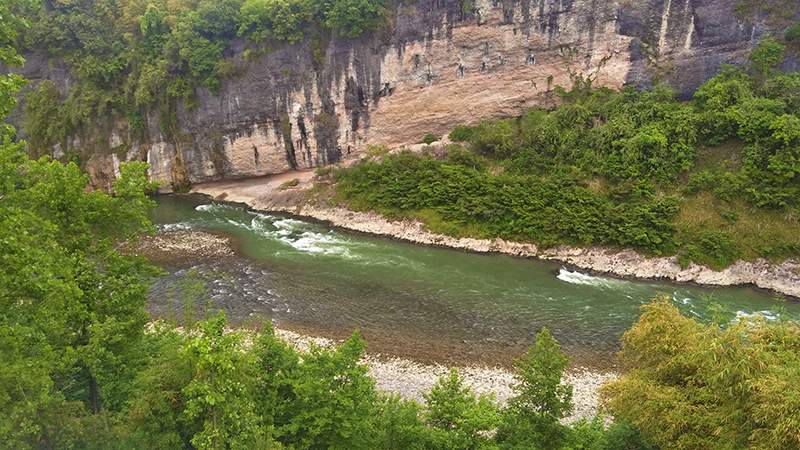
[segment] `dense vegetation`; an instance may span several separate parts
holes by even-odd
[[[183,328],[161,322],[149,326],[145,306],[149,281],[156,272],[145,260],[119,252],[120,246],[149,230],[146,167],[141,162],[124,165],[111,193],[87,190],[88,180],[75,163],[29,158],[11,126],[0,127],[0,342],[0,448],[20,449],[196,448],[200,449],[299,448],[426,448],[439,449],[490,448],[499,446],[598,448],[639,447],[638,434],[628,425],[616,424],[606,430],[601,422],[584,422],[570,429],[559,422],[571,409],[571,390],[559,383],[568,362],[546,329],[539,334],[535,348],[520,361],[520,382],[509,408],[501,409],[490,397],[476,397],[454,372],[440,381],[427,396],[426,406],[378,393],[360,360],[364,346],[357,334],[336,349],[313,348],[302,356],[274,336],[268,321],[260,333],[227,332],[224,314],[196,323],[184,319]],[[17,21],[4,2],[0,4],[0,57],[5,64],[22,63],[13,46]],[[14,107],[15,93],[24,82],[18,75],[0,75],[0,113],[4,116]],[[199,291],[190,285],[184,294]]]
[[[767,38],[752,52],[750,72],[728,66],[697,90],[691,102],[678,102],[668,88],[661,86],[650,91],[594,89],[588,81],[577,78],[571,92],[560,90],[562,104],[552,112],[535,108],[520,118],[459,127],[449,135],[457,143],[442,151],[418,155],[407,152],[379,156],[336,174],[339,199],[356,209],[374,209],[391,216],[410,216],[422,219],[432,230],[448,234],[507,238],[550,246],[563,243],[583,245],[598,244],[633,247],[653,255],[680,255],[682,262],[694,261],[720,268],[740,258],[764,257],[778,259],[800,254],[800,73],[784,74],[775,69],[783,59],[784,45]]]
[[[68,64],[74,82],[67,95],[50,82],[45,82],[29,94],[25,128],[33,147],[39,149],[62,142],[71,134],[87,124],[100,127],[96,122],[109,116],[126,117],[135,130],[141,131],[147,112],[155,108],[160,112],[161,131],[169,135],[175,134],[175,103],[182,98],[190,107],[197,87],[203,86],[215,92],[219,89],[221,79],[237,71],[230,49],[231,42],[240,37],[255,51],[266,51],[275,43],[296,43],[309,35],[316,60],[323,57],[327,40],[333,35],[353,38],[382,24],[387,9],[384,0],[129,0],[47,0],[14,2],[14,7],[20,16],[29,18],[31,25],[21,39],[25,48],[45,52],[49,58],[60,58]]]
[[[648,442],[662,448],[683,449],[791,449],[800,448],[800,326],[796,323],[767,323],[763,321],[745,321],[723,326],[729,317],[707,327],[683,316],[666,299],[646,306],[638,323],[624,335],[621,359],[626,376],[604,387],[607,408],[619,419],[628,420],[641,429]]]
[[[432,449],[518,448],[531,449],[765,448],[788,449],[800,447],[800,328],[794,323],[746,321],[723,327],[728,318],[706,327],[682,316],[664,300],[648,306],[639,323],[625,335],[621,360],[629,372],[604,390],[607,409],[617,420],[606,425],[601,419],[564,426],[559,421],[571,411],[572,389],[559,383],[569,362],[546,330],[539,332],[534,347],[518,360],[515,396],[502,408],[490,397],[474,395],[454,372],[438,381],[422,404],[379,393],[360,361],[365,343],[356,335],[335,349],[314,348],[301,355],[276,337],[268,321],[257,331],[227,331],[223,314],[195,323],[186,314],[182,329],[164,321],[149,325],[145,307],[149,282],[156,272],[146,261],[119,251],[120,246],[151,230],[144,163],[124,164],[111,193],[87,190],[88,181],[75,164],[30,158],[10,125],[0,128],[0,361],[0,448],[17,449],[241,448]],[[784,114],[771,103],[761,122],[735,120],[741,97],[734,96],[714,113],[697,120],[701,123],[727,123],[745,141],[755,156],[767,151],[734,174],[755,191],[746,201],[784,210],[797,205],[781,191],[794,188],[787,176],[792,164],[780,142],[794,142]],[[444,161],[404,155],[386,160],[438,170],[442,176],[461,173],[486,178],[486,170],[521,160],[538,177],[548,167],[565,178],[570,172],[544,158],[540,164],[536,153],[517,160],[518,124],[484,124],[488,130],[512,129],[510,155],[499,160],[497,144],[485,147],[483,156],[455,148]],[[21,59],[13,46],[20,21],[12,14],[8,2],[0,1],[0,62],[20,65]],[[633,160],[637,170],[663,181],[682,176],[681,170],[666,170],[645,162],[650,158],[679,162],[693,159],[667,152]],[[5,117],[15,105],[15,93],[25,81],[16,75],[0,74],[0,117]],[[589,94],[573,104],[637,101],[636,107],[661,94]],[[731,72],[716,80],[727,94],[752,85],[748,77]],[[749,96],[750,101],[790,102],[794,77],[781,80],[784,98]],[[643,208],[658,199],[634,186],[620,204],[639,194]],[[478,128],[460,130],[477,149],[487,133]],[[671,126],[679,127],[684,107],[667,101]],[[669,136],[665,145],[686,149],[692,136]],[[184,294],[202,292],[202,287],[184,286]],[[768,126],[773,134],[760,136],[758,126]],[[759,185],[750,170],[764,171]],[[705,140],[729,135],[699,133]],[[711,88],[705,102],[720,97]],[[769,84],[780,79],[766,73]],[[616,164],[610,156],[603,164]]]

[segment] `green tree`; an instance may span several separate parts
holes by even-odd
[[[242,348],[242,334],[235,332],[225,333],[226,319],[221,311],[218,316],[200,324],[198,335],[189,338],[185,349],[195,371],[193,378],[182,390],[185,401],[184,415],[188,421],[197,421],[200,426],[199,431],[191,437],[191,444],[198,449],[234,449],[267,448],[274,446],[268,428],[264,427],[258,415],[249,370],[252,366],[248,355]]]
[[[384,2],[381,0],[333,0],[325,3],[324,16],[324,25],[340,35],[350,37],[356,37],[367,31],[371,30],[377,27],[384,16],[385,12]]]
[[[796,323],[770,323],[763,321],[739,321],[726,327],[717,324],[703,325],[692,319],[684,317],[666,298],[644,306],[641,318],[624,336],[621,359],[626,375],[604,387],[603,392],[606,406],[613,415],[638,427],[648,444],[679,449],[739,448],[790,449],[800,445],[800,435],[796,431],[800,421],[800,399],[798,362],[800,330]]]
[[[372,428],[376,399],[373,380],[367,375],[367,368],[359,362],[364,348],[364,342],[357,333],[336,349],[330,350],[314,347],[300,358],[267,328],[255,349],[259,376],[256,381],[260,412],[266,420],[272,419],[275,426],[276,440],[289,447],[304,448],[371,448],[375,437]]]
[[[430,427],[429,434],[430,447],[438,449],[483,449],[496,447],[487,434],[496,427],[499,421],[498,408],[491,397],[484,395],[476,397],[469,387],[464,386],[463,382],[456,370],[452,369],[449,375],[441,377],[425,397],[427,404],[427,412],[425,416],[425,423]]]
[[[563,441],[566,434],[566,428],[558,422],[572,412],[572,387],[561,383],[569,360],[560,350],[560,346],[545,327],[537,335],[535,345],[516,362],[516,374],[520,382],[514,386],[515,396],[510,399],[503,415],[503,420],[497,432],[497,440],[506,447],[515,448],[557,448]]]
[[[5,125],[0,143],[0,215],[3,219],[0,231],[3,264],[0,275],[4,287],[0,292],[5,365],[0,377],[8,381],[0,389],[6,415],[0,425],[4,441],[18,448],[46,446],[68,446],[80,438],[80,425],[89,412],[98,413],[104,408],[119,410],[130,392],[129,382],[140,362],[137,350],[145,321],[146,282],[152,271],[142,260],[121,255],[117,250],[118,244],[151,229],[146,215],[151,202],[145,197],[145,164],[122,165],[115,195],[85,191],[88,181],[75,164],[63,164],[46,159],[30,160],[24,152],[24,143],[14,141],[13,129]],[[21,62],[12,47],[17,22],[4,1],[0,6],[0,37],[4,46],[0,56],[9,64]],[[22,82],[16,75],[3,75],[0,112],[6,114],[15,103],[13,94]]]
[[[311,2],[304,0],[245,0],[241,7],[241,22],[239,30],[239,36],[246,36],[257,42],[270,38],[286,41],[290,43],[296,43],[302,40],[304,36],[304,26],[312,20],[313,6]]]
[[[753,70],[757,77],[757,81],[763,83],[771,72],[777,68],[783,61],[785,54],[785,46],[771,37],[766,37],[760,41],[751,53],[749,57]]]

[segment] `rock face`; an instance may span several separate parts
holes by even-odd
[[[357,155],[373,144],[401,145],[418,143],[425,134],[443,135],[459,124],[518,115],[528,107],[552,104],[555,85],[570,86],[572,76],[579,74],[605,86],[648,85],[656,76],[668,79],[684,96],[715,73],[721,63],[739,63],[766,29],[763,25],[743,23],[733,13],[737,0],[417,0],[397,5],[385,29],[355,39],[307,40],[301,44],[280,46],[246,62],[244,42],[236,42],[230,52],[242,71],[224,81],[219,96],[198,88],[194,107],[178,105],[177,126],[170,139],[160,130],[157,111],[148,115],[144,136],[135,137],[125,119],[113,118],[82,136],[73,136],[68,149],[53,148],[55,156],[78,150],[95,185],[106,186],[113,178],[120,161],[136,159],[150,162],[150,177],[166,188],[183,184],[270,174],[324,165]],[[69,72],[65,66],[33,53],[22,71],[30,80],[52,79],[64,92],[70,87]]]

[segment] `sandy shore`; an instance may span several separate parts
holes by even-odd
[[[455,238],[429,232],[421,223],[411,220],[391,221],[375,213],[352,211],[344,208],[327,206],[310,198],[314,182],[314,173],[310,170],[254,179],[201,184],[193,187],[192,192],[204,194],[216,199],[246,204],[256,210],[285,212],[322,221],[343,229],[390,237],[414,243],[480,252],[490,252],[560,261],[578,268],[617,276],[647,279],[658,279],[718,286],[751,285],[787,296],[800,298],[800,261],[790,260],[775,264],[763,259],[752,261],[739,261],[720,272],[694,263],[685,268],[678,265],[676,257],[648,257],[631,250],[597,246],[584,248],[561,246],[554,248],[540,248],[534,244],[492,239]],[[290,189],[282,188],[283,182],[298,179],[298,185]]]

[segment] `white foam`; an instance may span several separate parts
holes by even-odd
[[[774,321],[779,319],[779,315],[774,312],[766,310],[762,311],[758,311],[751,313],[744,311],[740,310],[736,312],[736,321],[740,320],[763,319],[770,321]]]
[[[187,222],[182,222],[178,223],[162,224],[157,226],[160,231],[164,231],[168,232],[173,231],[187,230],[192,229],[191,223]]]
[[[563,267],[562,266],[557,277],[560,280],[572,284],[598,287],[605,288],[617,288],[626,284],[626,281],[602,277],[594,276],[576,271],[571,271]]]
[[[281,219],[275,220],[271,223],[277,228],[282,229],[296,229],[305,225],[308,225],[304,222],[299,220],[288,218]]]
[[[309,253],[344,257],[349,259],[354,257],[350,250],[347,246],[346,242],[331,235],[307,231],[302,233],[299,237],[287,236],[279,239],[299,251]]]
[[[221,212],[227,210],[236,210],[238,207],[226,204],[212,203],[210,204],[202,204],[195,207],[195,210],[199,212],[210,212],[212,213],[217,212]]]

